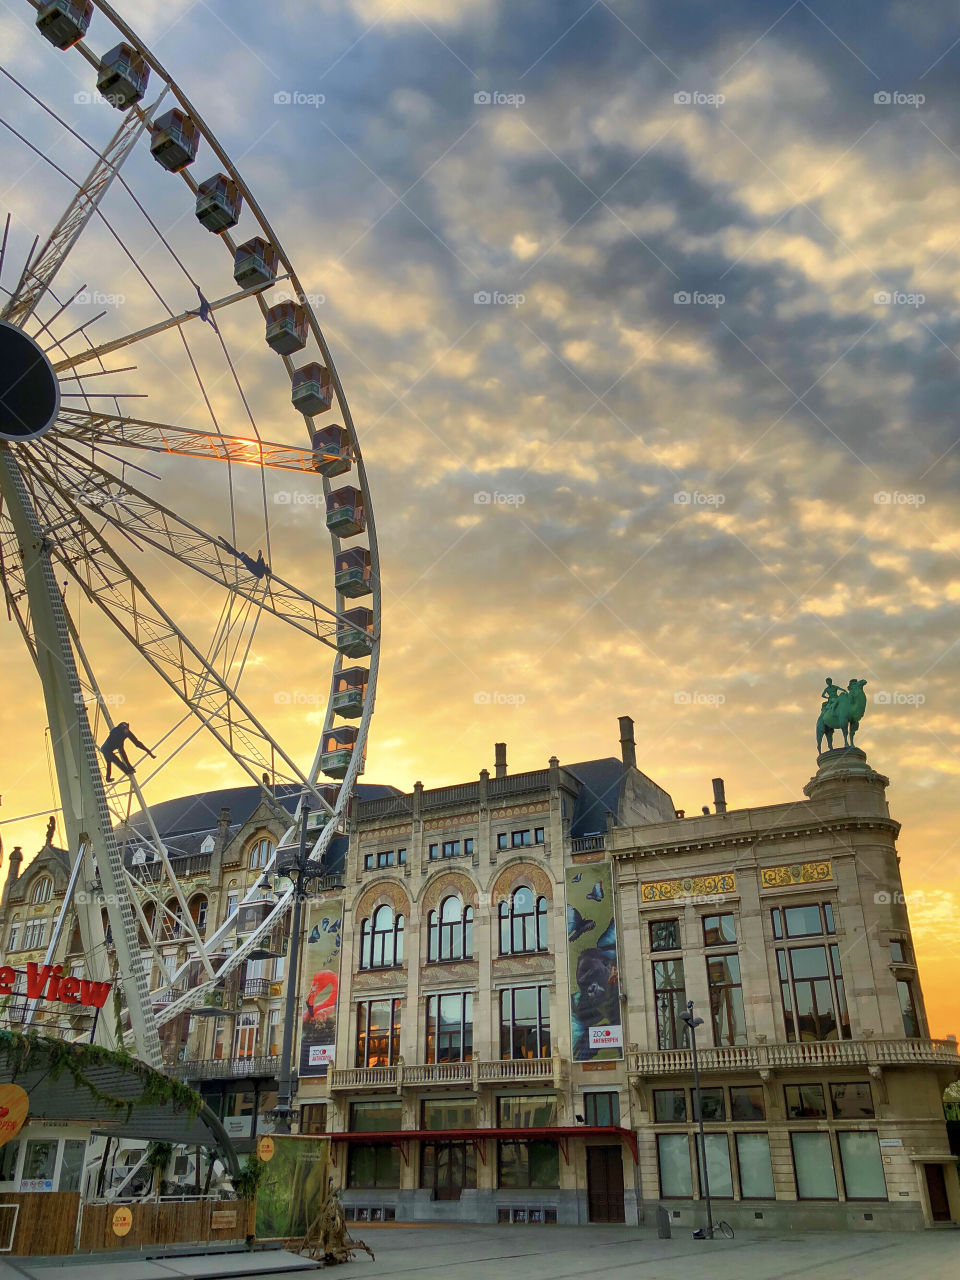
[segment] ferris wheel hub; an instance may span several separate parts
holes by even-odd
[[[55,422],[60,406],[60,391],[58,379],[46,354],[37,342],[23,331],[4,321],[0,321],[0,439],[15,442],[27,441],[43,435]]]

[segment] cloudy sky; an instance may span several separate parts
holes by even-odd
[[[506,739],[512,770],[616,753],[618,713],[636,718],[640,765],[691,812],[710,799],[710,778],[724,775],[731,807],[797,799],[815,768],[814,726],[824,677],[868,679],[862,746],[887,776],[934,1033],[960,1031],[951,973],[960,957],[960,694],[957,388],[960,384],[960,27],[950,3],[644,3],[639,0],[213,0],[118,3],[195,102],[263,204],[317,305],[360,431],[374,496],[383,560],[385,653],[366,778],[404,786],[453,782],[492,765],[492,742]],[[7,700],[0,714],[4,818],[45,809],[51,790],[29,667],[10,623],[2,639]],[[62,84],[50,72],[67,64],[34,33],[28,4],[5,0],[0,16],[4,64],[37,93],[60,93],[75,127],[104,135],[106,108],[71,106],[92,75],[76,61]],[[24,251],[63,205],[63,195],[6,130],[0,140],[14,240]],[[264,631],[256,657],[260,694],[321,688],[318,658]],[[230,316],[230,333],[271,435],[292,437],[270,397],[259,316]],[[288,578],[328,582],[321,532],[301,509],[276,533]],[[198,397],[169,386],[147,358],[126,389],[150,394],[143,416],[192,422]],[[133,728],[154,734],[152,692],[128,662],[105,647],[103,688],[125,688]],[[105,240],[75,278],[131,294],[129,270]],[[302,761],[310,757],[320,714],[290,710],[272,726]],[[162,184],[146,159],[141,172],[163,225],[183,218],[182,189]],[[202,506],[209,482],[193,471],[176,473],[181,501]],[[4,843],[39,844],[43,818],[2,828]],[[3,84],[4,119],[20,105],[38,140],[48,125]],[[156,798],[194,788],[187,768],[169,771]],[[118,330],[148,321],[132,308]],[[210,784],[230,780],[208,761]]]

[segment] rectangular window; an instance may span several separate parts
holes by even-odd
[[[279,1057],[281,1052],[282,1024],[282,1012],[279,1008],[270,1010],[268,1017],[267,1040],[267,1055],[273,1057]]]
[[[838,1194],[829,1133],[819,1132],[793,1132],[791,1136],[796,1177],[798,1198],[802,1200],[811,1199],[837,1200]]]
[[[775,1192],[770,1155],[768,1133],[742,1133],[735,1136],[740,1183],[740,1191],[743,1199],[775,1199]]]
[[[687,1110],[686,1091],[682,1089],[668,1089],[666,1090],[654,1090],[653,1094],[654,1104],[655,1123],[683,1123],[687,1121]]]
[[[584,1118],[587,1125],[598,1126],[617,1126],[620,1122],[619,1094],[615,1092],[591,1092],[583,1094]]]
[[[543,844],[545,841],[545,828],[539,827],[534,829],[534,844]]]
[[[549,1058],[551,1054],[549,987],[532,986],[506,989],[500,991],[500,1035],[501,1059]]]
[[[502,1128],[541,1128],[555,1125],[557,1120],[557,1100],[555,1094],[525,1095],[500,1097],[497,1102],[498,1126]]]
[[[675,950],[680,948],[680,940],[679,919],[668,919],[664,920],[651,921],[649,926],[651,951]]]
[[[822,946],[795,947],[777,952],[787,1040],[818,1041],[850,1038],[850,1028],[840,963],[839,948],[833,943],[829,948]]]
[[[442,855],[444,858],[460,856],[460,841],[445,841],[442,845]]]
[[[733,1184],[728,1139],[726,1133],[705,1134],[704,1141],[711,1197],[733,1199]],[[700,1160],[699,1139],[695,1137],[694,1143],[697,1159],[698,1177],[700,1174]],[[703,1193],[703,1180],[700,1176],[701,1196]]]
[[[256,1053],[256,1043],[259,1025],[259,1013],[242,1013],[237,1016],[235,1028],[233,1056],[236,1059],[248,1059],[254,1057]]]
[[[55,1169],[58,1140],[54,1139],[31,1139],[26,1142],[25,1156],[21,1176],[21,1180],[52,1180]]]
[[[714,1042],[717,1046],[747,1044],[747,1039],[739,960],[738,953],[708,955],[706,961]]]
[[[353,1189],[396,1188],[400,1186],[400,1152],[398,1147],[392,1144],[351,1144],[348,1149],[347,1178],[347,1187]]]
[[[381,1067],[395,1064],[399,1056],[399,1047],[401,1016],[400,1000],[387,998],[360,1002],[357,1007],[356,1067]]]
[[[428,1130],[468,1129],[477,1127],[477,1099],[464,1099],[444,1098],[435,1100],[427,1100],[422,1103],[422,1128]]]
[[[439,844],[435,843],[429,845],[429,860],[437,860],[439,857]]]
[[[386,1099],[350,1103],[350,1132],[394,1132],[402,1129],[402,1104],[399,1100]]]
[[[0,1183],[13,1181],[15,1173],[20,1144],[20,1140],[11,1140],[0,1148]]]
[[[465,856],[470,856],[474,854],[475,844],[474,838],[466,838],[464,841],[464,852]]]
[[[897,989],[901,1010],[904,1033],[907,1037],[918,1038],[922,1035],[920,1021],[914,998],[913,986],[910,981],[897,980]]]
[[[887,1199],[887,1191],[878,1134],[872,1131],[839,1132],[837,1136],[845,1194],[849,1200]]]
[[[685,1026],[679,1015],[685,1010],[686,998],[683,959],[677,958],[653,962],[653,969],[659,1049],[664,1050],[677,1049],[685,1046]]]
[[[441,995],[429,996],[427,1000],[426,1063],[453,1062],[468,1062],[472,1060],[472,1020],[473,998],[472,993],[452,993]]]
[[[383,851],[377,853],[377,865],[378,869],[388,868],[394,865],[394,851]]]
[[[84,1140],[64,1140],[58,1188],[59,1192],[75,1192],[80,1190],[82,1176],[87,1145]]]
[[[736,1121],[764,1120],[765,1116],[765,1108],[763,1090],[762,1086],[731,1086],[730,1090],[731,1112],[731,1118]]]
[[[835,933],[835,923],[832,903],[773,908],[772,919],[775,938],[779,939],[784,937],[791,938],[818,936]]]
[[[307,1136],[319,1136],[326,1133],[326,1104],[310,1104],[301,1107],[300,1115],[299,1134]]]
[[[475,1144],[462,1141],[439,1141],[420,1143],[420,1188],[433,1190],[437,1199],[447,1199],[452,1195],[457,1198],[461,1190],[467,1188],[472,1189],[477,1187],[477,1153]]]
[[[497,836],[497,849],[501,851],[506,850],[509,846],[507,833],[499,833]]]
[[[722,1122],[726,1120],[726,1113],[724,1091],[722,1087],[702,1088],[700,1092],[702,1103],[703,1118],[705,1122]],[[696,1123],[698,1119],[697,1110],[697,1095],[695,1089],[691,1094],[693,1105],[693,1118]]]
[[[555,1141],[547,1139],[528,1140],[498,1140],[498,1186],[503,1189],[554,1188],[559,1187],[559,1148]]]
[[[787,1115],[788,1119],[821,1119],[827,1117],[827,1113],[823,1087],[819,1084],[805,1084],[801,1085],[787,1085],[784,1090]]]
[[[892,939],[889,944],[891,962],[895,964],[903,964],[908,963],[907,956],[908,954],[906,941],[902,939]]]
[[[216,1060],[222,1060],[225,1056],[230,1039],[230,1031],[227,1018],[217,1017],[215,1021],[212,1056]]]
[[[406,865],[407,859],[407,852],[406,848],[397,849],[397,859],[398,865]]]
[[[511,846],[515,848],[528,846],[532,844],[531,831],[528,829],[524,830],[511,832]]]
[[[868,1118],[874,1118],[875,1113],[870,1082],[843,1082],[830,1084],[830,1090],[833,1114],[834,1118],[849,1120]]]
[[[13,925],[10,930],[9,939],[8,950],[15,951],[18,949],[18,945],[19,925]]]
[[[24,930],[23,947],[24,950],[36,949],[44,945],[46,921],[42,920],[28,922],[25,926]]]
[[[704,916],[702,921],[704,945],[708,947],[733,943],[737,941],[735,918],[732,913]]]
[[[659,1134],[657,1138],[660,1192],[662,1198],[692,1198],[692,1179],[688,1136],[684,1134]]]
[[[364,858],[364,869],[368,871],[374,869],[375,858],[373,854],[367,854]]]

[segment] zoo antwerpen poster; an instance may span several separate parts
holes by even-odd
[[[322,900],[313,902],[309,914],[302,967],[303,1003],[300,1043],[299,1076],[325,1076],[334,1062],[337,1000],[340,970],[343,897],[325,895]]]
[[[606,862],[596,862],[567,868],[565,877],[567,942],[571,1004],[572,1057],[574,1061],[598,1061],[623,1058],[623,1046],[616,927],[612,887],[612,867]]]

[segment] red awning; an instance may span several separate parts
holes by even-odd
[[[487,1139],[516,1140],[535,1138],[550,1138],[558,1140],[568,1163],[567,1144],[570,1137],[615,1137],[627,1143],[635,1163],[638,1163],[637,1139],[634,1131],[617,1126],[573,1125],[518,1128],[475,1128],[431,1130],[422,1129],[358,1132],[339,1132],[326,1134],[333,1144],[395,1143],[403,1146],[412,1141],[432,1141],[437,1142],[463,1140],[478,1143]]]

